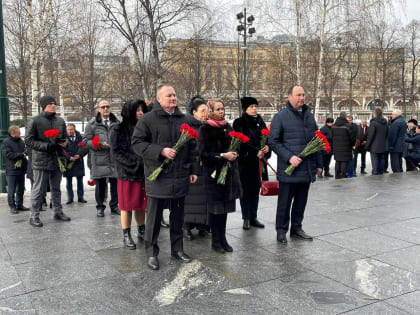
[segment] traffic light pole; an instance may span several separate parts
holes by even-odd
[[[4,39],[3,22],[2,0],[0,0],[0,148],[3,141],[8,135],[9,119],[9,105],[7,93],[6,76],[5,53]],[[0,151],[0,193],[5,193],[6,191],[5,159]]]

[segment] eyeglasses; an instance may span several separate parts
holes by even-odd
[[[105,109],[109,109],[112,107],[110,106],[101,106],[98,108]]]

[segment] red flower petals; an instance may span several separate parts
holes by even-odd
[[[44,134],[46,138],[57,138],[59,136],[60,132],[60,130],[56,129],[50,129],[45,131],[44,130]]]
[[[261,135],[265,136],[269,136],[270,130],[266,129],[262,129],[261,131]]]
[[[83,149],[87,149],[83,142],[79,142],[78,145],[78,147],[81,147]]]
[[[233,138],[237,138],[241,143],[246,143],[250,141],[249,137],[248,137],[245,135],[239,132],[231,131],[228,135]]]
[[[98,148],[100,143],[99,142],[99,138],[98,136],[94,136],[92,140],[92,145],[94,149]]]
[[[188,137],[196,139],[200,138],[199,137],[199,135],[196,130],[191,127],[187,124],[183,123],[185,124],[182,124],[180,129],[181,133],[186,132]]]
[[[324,150],[328,153],[332,152],[331,151],[331,148],[329,143],[325,135],[320,132],[321,131],[317,131],[319,130],[315,131],[316,136],[320,142],[323,146]]]

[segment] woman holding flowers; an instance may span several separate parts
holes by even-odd
[[[211,110],[207,124],[202,126],[200,130],[199,147],[200,157],[203,164],[203,176],[206,193],[207,208],[209,213],[209,222],[212,234],[212,248],[217,252],[221,253],[234,251],[228,243],[226,239],[226,232],[227,214],[235,211],[235,207],[236,199],[241,197],[242,192],[237,161],[238,152],[229,150],[232,140],[228,133],[232,131],[231,127],[225,120],[224,104],[220,99],[216,99],[209,102]],[[221,178],[223,172],[225,176]]]
[[[122,121],[111,129],[110,140],[111,138],[111,153],[114,160],[117,173],[117,186],[119,205],[121,213],[121,224],[123,232],[123,240],[125,247],[132,250],[136,249],[136,245],[131,236],[131,225],[133,212],[137,225],[137,236],[139,241],[143,241],[145,228],[145,212],[147,200],[144,183],[144,173],[143,160],[132,150],[131,140],[137,121],[143,117],[147,110],[146,103],[142,100],[129,100],[123,105],[121,113]]]
[[[249,144],[242,144],[240,148],[238,161],[239,165],[243,195],[240,201],[243,221],[243,229],[248,230],[252,227],[264,228],[264,224],[257,220],[257,213],[259,198],[259,193],[261,184],[260,171],[260,165],[263,176],[267,177],[267,170],[266,165],[263,159],[268,159],[270,154],[268,144],[262,142],[263,139],[267,140],[267,127],[260,115],[257,114],[258,101],[252,97],[243,97],[241,100],[243,115],[234,121],[233,126],[234,130],[242,133],[250,138]]]

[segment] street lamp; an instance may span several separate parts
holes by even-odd
[[[237,26],[236,30],[238,31],[239,35],[243,37],[243,47],[240,47],[244,50],[243,59],[243,97],[247,96],[247,64],[246,60],[247,50],[247,38],[252,36],[256,31],[255,27],[250,27],[255,19],[253,15],[247,17],[246,12],[246,8],[244,8],[243,12],[238,13],[236,16],[240,24]],[[238,57],[239,59],[239,54]]]
[[[8,135],[9,119],[9,108],[7,92],[6,79],[5,53],[4,44],[3,20],[2,5],[2,0],[0,0],[0,148],[3,141]],[[0,193],[5,193],[6,191],[5,161],[0,151]]]

